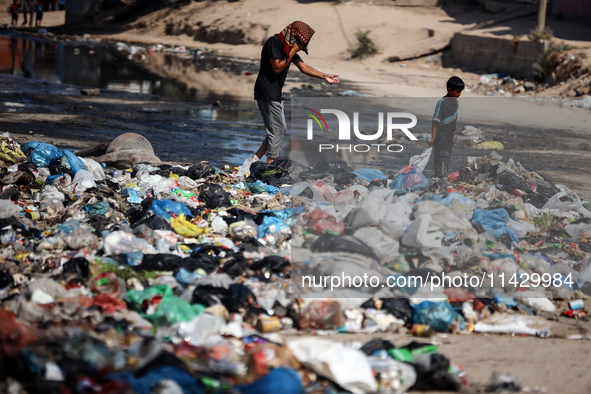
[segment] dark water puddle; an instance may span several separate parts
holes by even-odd
[[[243,107],[245,98],[222,91],[197,89],[179,78],[163,76],[149,70],[136,60],[142,59],[143,48],[139,51],[134,47],[118,48],[114,45],[99,43],[65,43],[15,35],[0,35],[0,73],[53,82],[95,88],[117,90],[131,93],[152,94],[171,100],[204,103],[212,103],[220,101],[227,105]],[[241,62],[203,53],[187,52],[183,55],[172,53],[153,53],[152,55],[161,57],[162,68],[167,67],[186,68],[180,72],[184,74],[220,71],[231,73],[252,73],[256,65],[246,62]]]

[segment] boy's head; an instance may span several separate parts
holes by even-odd
[[[461,94],[465,87],[465,85],[461,78],[460,78],[456,76],[452,76],[447,82],[446,88],[447,87],[448,96],[453,97],[460,97]]]

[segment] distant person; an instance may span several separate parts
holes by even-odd
[[[8,8],[8,12],[11,16],[11,25],[15,26],[17,25],[19,16],[18,11],[20,7],[20,5],[17,0],[13,0],[13,4],[11,4]]]
[[[457,123],[459,107],[458,100],[465,86],[464,82],[458,76],[452,76],[447,82],[447,94],[443,98],[439,100],[435,108],[432,123],[432,137],[428,142],[429,146],[433,146],[434,178],[440,178],[447,176],[454,140],[454,136],[457,130]]]
[[[42,0],[38,0],[35,7],[36,15],[36,19],[35,24],[36,22],[36,27],[40,27],[43,17],[43,5],[41,1]]]
[[[33,16],[35,12],[35,0],[23,0],[22,2],[23,6],[23,10],[24,20],[22,25],[26,25],[27,23],[27,15],[29,15],[29,26],[33,26],[34,21]]]
[[[302,51],[308,53],[307,47],[315,31],[308,25],[300,21],[295,21],[289,25],[281,32],[269,38],[264,45],[261,53],[260,68],[254,89],[254,97],[257,102],[266,130],[267,136],[255,155],[259,159],[267,154],[267,163],[271,163],[278,158],[283,144],[284,135],[287,129],[282,100],[282,89],[291,63],[295,64],[301,72],[307,75],[321,79],[331,84],[340,82],[337,74],[326,74],[316,70],[303,62],[297,52]]]

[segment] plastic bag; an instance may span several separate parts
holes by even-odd
[[[189,168],[186,173],[186,176],[193,180],[204,178],[215,173],[215,168],[210,164],[206,161],[203,161]]]
[[[72,187],[74,193],[79,195],[83,193],[88,189],[96,187],[94,176],[89,172],[85,170],[79,170],[72,181]]]
[[[512,220],[507,211],[503,208],[499,208],[497,209],[488,210],[480,209],[475,209],[473,214],[472,221],[481,225],[486,230],[493,234],[496,238],[500,238],[505,233],[509,234],[511,238],[514,242],[519,242],[519,239],[511,228],[506,224],[511,220]]]
[[[273,195],[280,189],[276,187],[271,185],[268,185],[259,180],[255,183],[247,183],[247,185],[251,192],[257,194],[261,193],[265,193],[265,192],[270,194]]]
[[[22,208],[10,200],[0,200],[0,219],[2,219],[10,217],[16,215],[21,212]]]
[[[248,177],[250,174],[250,168],[252,164],[259,161],[258,157],[254,156],[246,159],[243,164],[239,167],[238,166],[237,177]]]
[[[341,305],[336,301],[312,301],[301,313],[298,324],[300,329],[336,329],[344,325],[344,317]]]
[[[64,156],[66,157],[69,164],[70,168],[74,174],[81,170],[86,170],[86,168],[84,162],[72,152],[66,149],[62,149],[61,151]]]
[[[582,202],[578,195],[571,190],[557,193],[548,200],[542,209],[556,209],[560,211],[575,211],[582,207]]]
[[[258,227],[257,234],[257,238],[263,238],[269,234],[274,234],[280,231],[289,231],[290,227],[281,220],[275,217],[269,216],[265,216],[262,224]]]
[[[390,185],[390,188],[395,190],[396,195],[400,195],[412,192],[425,190],[428,186],[429,182],[427,178],[422,173],[420,168],[416,166],[407,166],[400,170]]]
[[[380,189],[376,189],[372,191],[360,202],[352,213],[347,223],[347,227],[355,230],[362,227],[379,225],[382,222],[395,198],[394,192],[390,190]]]
[[[170,223],[176,233],[184,237],[195,237],[206,232],[206,230],[190,222],[185,219],[184,214],[182,214],[175,218],[171,217]]]
[[[448,332],[451,325],[458,319],[461,321],[461,329],[465,325],[464,320],[460,314],[458,314],[450,304],[446,302],[438,302],[424,301],[414,306],[414,314],[413,318],[415,324],[425,324],[429,325],[439,332]]]
[[[155,214],[169,221],[172,219],[171,213],[177,216],[183,214],[186,216],[192,216],[191,211],[181,202],[169,200],[154,200],[149,210],[151,210]]]
[[[122,231],[115,231],[105,236],[103,242],[103,247],[106,255],[116,255],[136,251],[138,250],[146,254],[153,254],[156,252],[153,246],[149,244],[146,240],[137,237],[130,233]]]
[[[335,382],[346,390],[356,394],[363,394],[377,391],[378,387],[370,365],[364,353],[358,350],[347,348],[342,344],[332,341],[313,338],[303,338],[290,341],[286,344],[298,361],[310,368],[316,373],[329,379]]]
[[[105,179],[105,174],[101,165],[97,162],[96,161],[89,158],[79,158],[84,164],[86,170],[90,172],[93,176],[95,180],[100,181]]]
[[[499,150],[503,150],[504,148],[503,144],[501,142],[495,141],[488,141],[477,144],[473,147],[476,149],[486,149]]]
[[[424,170],[428,163],[432,152],[433,147],[429,147],[425,149],[424,148],[423,152],[418,155],[412,156],[409,161],[409,165],[411,166],[415,166],[419,168],[421,172],[424,171]]]
[[[26,156],[17,145],[16,143],[11,143],[2,137],[0,148],[0,160],[4,161],[8,163],[15,163],[19,162],[26,161],[27,157]]]
[[[364,180],[368,182],[370,182],[376,179],[383,180],[383,179],[387,179],[387,176],[380,170],[372,168],[362,168],[351,172],[356,175],[357,175],[357,177]]]
[[[205,206],[208,208],[213,209],[220,207],[229,207],[232,205],[231,203],[229,194],[225,191],[221,185],[215,184],[209,183],[211,184],[205,184],[202,188],[199,195],[199,199],[205,202]]]
[[[379,374],[380,378],[380,388],[382,392],[402,393],[407,392],[415,383],[417,379],[417,375],[414,369],[410,364],[394,360],[390,358],[369,357],[368,360],[373,370]]]
[[[354,237],[359,239],[369,246],[377,256],[382,264],[394,260],[399,254],[399,242],[386,235],[379,229],[371,227],[366,227],[358,230],[353,234]]]
[[[36,141],[31,141],[23,144],[23,151],[27,153],[30,161],[38,167],[47,167],[51,164],[56,164],[63,154],[59,149],[52,145],[47,143]]]
[[[444,233],[440,231],[440,227],[431,225],[432,218],[430,214],[423,214],[410,223],[401,238],[402,244],[412,247],[425,248],[442,248],[441,240],[444,238]]]
[[[279,367],[274,369],[251,384],[240,385],[235,388],[240,394],[274,394],[278,393],[287,394],[300,394],[305,393],[305,388],[302,383],[301,378],[295,370],[283,367]]]
[[[591,238],[591,224],[582,222],[575,224],[569,224],[565,226],[565,230],[572,238],[577,239],[587,238]]]
[[[531,223],[527,222],[523,220],[512,220],[507,223],[507,227],[514,231],[514,232],[518,238],[524,238],[528,233],[537,231],[536,226]]]

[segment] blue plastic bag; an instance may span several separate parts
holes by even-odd
[[[136,376],[130,372],[108,375],[109,380],[124,381],[130,384],[135,392],[139,394],[150,394],[159,385],[161,381],[167,379],[175,381],[182,390],[184,394],[203,394],[195,378],[188,372],[175,366],[163,366],[163,367],[152,369],[140,376]]]
[[[81,208],[87,213],[87,216],[97,215],[101,215],[103,216],[108,212],[110,207],[108,202],[104,201],[103,201],[90,205],[85,205]]]
[[[362,168],[351,172],[356,175],[357,175],[357,177],[369,182],[370,182],[376,179],[383,180],[383,179],[387,179],[387,176],[380,170],[372,168]]]
[[[260,238],[264,238],[266,235],[275,233],[282,230],[291,228],[285,223],[281,220],[275,217],[269,216],[265,216],[262,224],[258,226],[257,237]]]
[[[70,166],[70,168],[75,175],[79,170],[86,170],[86,168],[84,164],[80,158],[70,151],[66,149],[62,149],[61,152],[67,159]]]
[[[429,325],[439,332],[448,332],[451,325],[458,317],[461,321],[461,329],[465,328],[465,322],[462,316],[456,312],[452,306],[447,302],[438,302],[424,301],[419,304],[413,306],[414,310],[413,320],[415,324],[425,324]]]
[[[187,217],[192,215],[191,211],[187,208],[185,204],[176,201],[163,199],[163,200],[154,200],[150,209],[153,212],[157,215],[169,221],[170,221],[172,217],[170,214],[171,213],[177,216],[183,214]]]
[[[507,223],[512,219],[507,211],[503,208],[499,208],[497,209],[488,210],[480,209],[475,209],[471,221],[479,224],[487,231],[488,231],[497,238],[499,238],[506,233],[510,235],[511,239],[515,242],[520,242],[514,231],[507,226]]]
[[[268,185],[259,180],[257,182],[253,183],[247,183],[247,185],[249,189],[252,193],[264,193],[266,192],[270,194],[270,195],[274,195],[278,190],[279,192],[279,188],[271,185]]]
[[[304,206],[299,206],[301,207],[288,208],[284,210],[263,210],[262,213],[270,213],[274,215],[276,217],[283,220],[288,219],[294,216],[296,216],[300,214],[304,211]]]
[[[250,384],[241,385],[234,387],[238,392],[244,394],[274,394],[278,393],[287,394],[305,394],[306,391],[299,376],[296,371],[285,367],[281,367],[272,370],[265,376]]]
[[[390,189],[395,189],[395,195],[401,195],[406,194],[410,192],[415,192],[424,190],[428,187],[429,183],[428,179],[421,172],[419,167],[413,165],[410,170],[407,166],[400,171],[390,185]]]
[[[36,165],[38,167],[47,167],[52,164],[55,164],[63,157],[63,153],[59,149],[52,145],[47,143],[36,141],[31,141],[23,145],[23,151],[29,157],[29,161]]]

